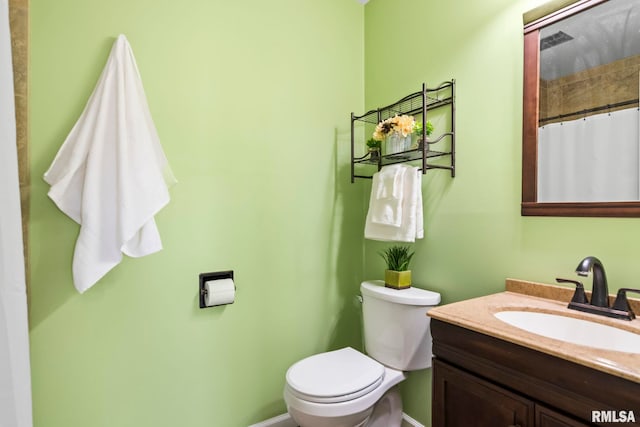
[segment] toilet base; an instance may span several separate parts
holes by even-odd
[[[402,404],[400,395],[397,385],[390,389],[376,402],[374,406],[355,414],[351,414],[337,417],[326,417],[306,414],[298,411],[294,408],[288,407],[289,413],[295,422],[301,427],[400,427],[402,422]]]
[[[364,426],[367,427],[401,427],[403,412],[401,397],[397,386],[392,388],[383,395],[374,407],[373,412],[368,421]]]
[[[289,413],[294,421],[297,423],[299,427],[364,427],[370,416],[373,411],[371,409],[355,414],[336,417],[322,417],[299,412],[292,408],[289,408]]]

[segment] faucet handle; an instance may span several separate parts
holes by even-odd
[[[635,315],[630,307],[626,296],[626,292],[631,292],[640,293],[640,289],[626,288],[619,289],[614,303],[612,309],[628,312],[632,319],[635,318]]]
[[[584,290],[584,286],[583,283],[575,280],[560,278],[556,278],[556,282],[561,283],[573,283],[576,287],[575,292],[571,300],[571,302],[575,303],[588,304],[588,300]]]

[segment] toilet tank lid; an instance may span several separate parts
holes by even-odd
[[[371,297],[399,304],[422,306],[434,306],[440,303],[441,298],[439,293],[414,287],[399,290],[385,287],[382,280],[363,281],[360,288],[363,295],[371,296]]]

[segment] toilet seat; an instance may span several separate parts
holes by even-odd
[[[294,392],[294,389],[287,382],[285,386],[283,395],[289,412],[293,415],[293,413],[304,414],[304,416],[319,417],[323,419],[334,417],[352,416],[355,414],[371,411],[378,400],[388,391],[393,387],[404,380],[407,376],[404,372],[385,366],[381,384],[369,392],[364,394],[359,397],[335,403],[324,403],[311,401],[304,397],[298,397],[299,392]]]
[[[385,372],[384,366],[378,362],[350,347],[338,350],[314,355],[301,360],[290,367],[286,374],[287,388],[292,395],[307,402],[322,403],[332,403],[345,402],[366,395],[380,386],[384,380]]]

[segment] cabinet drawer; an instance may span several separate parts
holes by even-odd
[[[535,405],[535,411],[536,427],[588,427],[589,425],[575,420],[550,409],[540,405]]]

